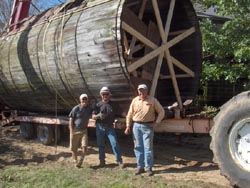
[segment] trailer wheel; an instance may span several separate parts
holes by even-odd
[[[23,138],[28,139],[30,139],[34,137],[34,128],[33,124],[25,122],[20,122],[20,134]]]
[[[61,131],[60,126],[55,126],[54,131],[54,141],[56,144],[60,142],[61,138]]]
[[[211,143],[210,148],[213,152],[214,156],[214,160],[218,165],[221,171],[221,174],[225,176],[229,180],[233,186],[242,188],[249,187],[250,183],[250,92],[243,92],[232,99],[223,105],[219,113],[214,120],[214,125],[210,133],[212,139]]]
[[[38,125],[37,130],[37,137],[40,142],[45,145],[48,145],[52,143],[53,137],[53,130],[51,125]]]

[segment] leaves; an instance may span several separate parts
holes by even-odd
[[[200,24],[201,29],[203,38],[203,52],[204,56],[203,67],[203,78],[202,82],[204,83],[208,81],[215,81],[221,79],[227,80],[234,83],[243,78],[249,78],[250,68],[250,11],[249,0],[244,1],[238,0],[201,0],[202,6],[207,7],[214,6],[215,10],[218,15],[222,15],[232,18],[221,25],[213,23],[212,21],[206,19],[201,21]],[[249,84],[245,83],[245,87]]]

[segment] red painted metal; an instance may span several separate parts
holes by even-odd
[[[23,19],[27,17],[28,17],[29,13],[30,3],[31,5],[31,0],[15,0],[13,3],[12,11],[9,23],[10,29],[11,30],[15,30],[19,28],[20,27],[20,23],[19,22]]]

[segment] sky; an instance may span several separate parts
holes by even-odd
[[[62,3],[66,2],[68,0],[46,0],[45,2],[47,3],[43,3],[43,6],[46,8],[44,9],[50,8]]]

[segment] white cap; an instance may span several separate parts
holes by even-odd
[[[111,94],[110,89],[107,87],[105,86],[101,88],[100,93],[100,94],[107,93]]]
[[[141,89],[149,90],[148,89],[148,88],[146,84],[142,84],[138,85],[138,90]]]
[[[80,98],[80,100],[84,98],[88,98],[88,95],[86,94],[81,94],[79,98]]]

